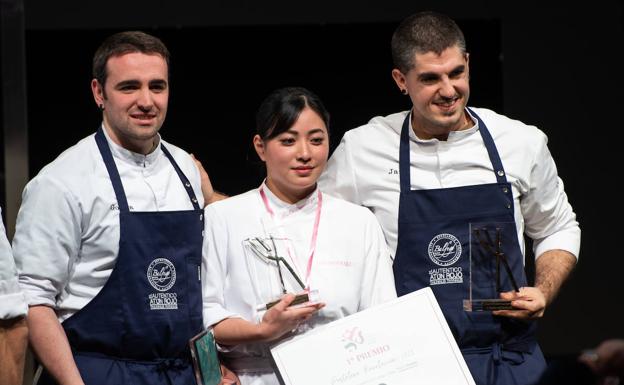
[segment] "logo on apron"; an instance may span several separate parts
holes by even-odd
[[[428,254],[431,260],[437,265],[442,267],[429,270],[430,280],[430,285],[452,284],[457,283],[463,283],[463,273],[461,267],[446,267],[453,264],[460,258],[462,250],[460,241],[453,234],[444,233],[436,236],[430,241],[428,248]]]
[[[170,289],[175,284],[176,276],[175,266],[166,258],[156,258],[149,266],[147,272],[147,276],[150,283],[155,289],[162,292]]]
[[[177,293],[163,293],[171,288],[175,284],[176,278],[176,272],[175,267],[172,262],[165,258],[157,258],[151,262],[147,270],[147,277],[149,282],[153,288],[160,292],[149,294],[150,309],[154,310],[177,309]]]
[[[455,236],[447,233],[436,235],[430,242],[428,248],[428,254],[431,260],[436,264],[440,266],[448,266],[453,264],[460,258],[462,250],[461,244]]]

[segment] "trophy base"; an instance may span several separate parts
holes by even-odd
[[[318,301],[318,290],[313,290],[309,292],[303,292],[295,295],[295,297],[291,303],[288,307],[294,307],[299,305],[304,306],[309,303]],[[275,305],[281,301],[281,299],[277,299],[264,305],[260,306],[257,310],[261,311],[262,310],[268,310]]]
[[[472,300],[463,300],[463,305],[464,311],[469,312],[479,312],[501,310],[518,310],[512,306],[510,300],[496,299],[474,299]]]

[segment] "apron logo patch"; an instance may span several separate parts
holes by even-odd
[[[460,258],[462,250],[461,244],[455,236],[447,233],[436,235],[430,242],[428,248],[428,254],[431,260],[437,265],[445,267],[453,264]]]
[[[176,278],[176,271],[174,265],[167,258],[158,258],[153,261],[150,264],[147,271],[147,277],[152,287],[159,291],[163,292],[168,290],[175,284]]]
[[[158,293],[152,293],[148,296],[151,310],[159,310],[178,309],[177,293],[162,293],[168,290],[175,284],[176,278],[176,271],[172,262],[165,258],[157,258],[151,262],[147,270],[147,278],[152,287],[159,291]]]

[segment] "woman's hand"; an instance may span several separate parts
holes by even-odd
[[[277,339],[287,333],[293,331],[298,327],[300,323],[307,320],[325,305],[321,303],[317,303],[289,308],[289,306],[296,297],[292,294],[286,294],[279,302],[268,310],[263,317],[261,323],[258,325],[260,329],[260,334],[264,341],[271,341]]]

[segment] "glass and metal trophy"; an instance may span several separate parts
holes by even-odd
[[[294,306],[316,300],[317,291],[308,291],[296,270],[296,266],[288,261],[283,255],[290,255],[294,250],[290,241],[291,240],[271,237],[267,238],[256,237],[247,239],[243,242],[251,284],[259,301],[256,307],[258,312],[270,309],[280,301],[282,296],[290,292],[296,292],[295,298],[289,306]]]
[[[505,246],[511,247],[514,243],[510,236],[516,237],[515,223],[503,222],[493,223],[469,223],[469,263],[469,298],[463,301],[463,306],[465,311],[473,312],[503,310],[514,310],[511,301],[493,297],[497,297],[499,293],[513,290],[519,292],[518,281],[514,276],[505,252]]]

